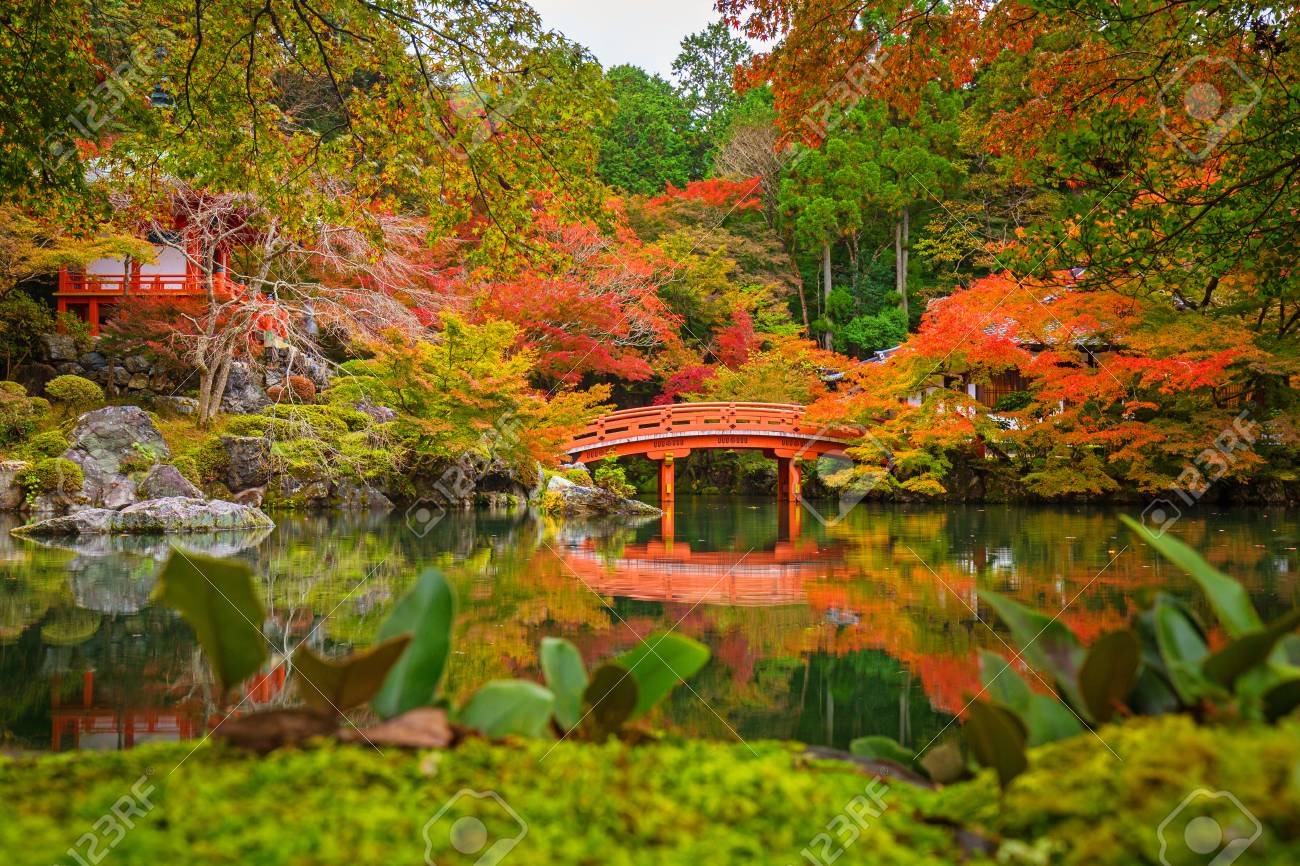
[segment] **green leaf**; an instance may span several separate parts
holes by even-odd
[[[997,773],[1000,785],[1003,789],[1029,766],[1026,754],[1027,731],[1021,720],[1010,710],[997,704],[976,700],[967,708],[967,716],[962,728],[964,737],[976,760],[983,766],[993,768]]]
[[[608,663],[598,668],[582,696],[583,719],[581,727],[586,738],[599,741],[618,733],[625,723],[630,720],[637,704],[639,692],[637,682],[631,673],[619,663]]]
[[[690,678],[706,664],[710,656],[708,648],[703,643],[675,634],[655,634],[645,639],[636,647],[615,660],[633,674],[638,688],[638,701],[630,719],[638,719],[661,701],[678,683]]]
[[[1200,632],[1188,616],[1179,609],[1170,605],[1161,604],[1154,611],[1155,636],[1167,673],[1176,692],[1185,705],[1197,703],[1207,692],[1209,684],[1201,674],[1200,665],[1208,654],[1208,648]]]
[[[472,696],[460,710],[457,719],[461,724],[478,730],[487,737],[498,738],[509,736],[540,737],[546,732],[555,702],[554,695],[542,685],[527,680],[495,680],[487,683]]]
[[[1077,708],[1083,706],[1077,683],[1077,676],[1084,659],[1084,650],[1075,637],[1063,623],[991,591],[981,592],[981,598],[989,603],[1008,627],[1021,650],[1021,655],[1029,664],[1051,676],[1057,689]]]
[[[542,640],[539,654],[541,668],[547,685],[555,696],[555,719],[565,731],[577,726],[581,716],[583,694],[588,685],[588,676],[580,653],[570,641],[561,638],[547,637]]]
[[[1085,705],[1093,721],[1104,724],[1113,717],[1116,703],[1125,701],[1137,680],[1141,664],[1141,647],[1137,634],[1126,629],[1103,634],[1089,647],[1079,674],[1079,688]]]
[[[362,704],[371,699],[381,688],[390,669],[397,662],[411,640],[410,635],[400,635],[336,661],[319,657],[304,643],[293,653],[293,665],[296,678],[296,691],[305,703],[322,712],[335,714]]]
[[[916,756],[913,751],[903,746],[890,737],[877,735],[858,738],[851,741],[849,748],[850,753],[857,756],[878,760],[888,760],[909,767],[915,766]]]
[[[1183,570],[1196,581],[1230,636],[1236,638],[1263,628],[1263,624],[1244,587],[1239,582],[1217,570],[1203,559],[1196,551],[1172,536],[1157,535],[1126,514],[1119,518],[1165,558]]]
[[[1293,678],[1277,684],[1263,694],[1263,703],[1265,717],[1271,724],[1288,715],[1300,705],[1300,678]]]
[[[1212,680],[1231,689],[1238,678],[1250,670],[1267,662],[1280,640],[1300,624],[1300,609],[1296,609],[1270,624],[1261,631],[1250,633],[1232,641],[1208,657],[1202,665],[1203,673]]]
[[[1009,661],[997,653],[987,650],[980,650],[979,655],[981,684],[991,699],[1008,707],[1017,708],[1025,705],[1033,693],[1030,687],[1019,675]]]
[[[1054,697],[1034,692],[1013,668],[1008,660],[991,651],[980,650],[981,682],[991,699],[1016,713],[1029,731],[1029,745],[1033,746],[1068,738],[1083,732],[1083,726],[1067,706]]]
[[[1150,666],[1144,665],[1140,671],[1138,679],[1133,690],[1130,694],[1131,707],[1136,714],[1153,716],[1176,712],[1181,708],[1180,700],[1165,677],[1163,664],[1159,672]]]
[[[411,589],[399,602],[379,630],[378,639],[382,641],[404,634],[411,634],[411,643],[392,668],[371,705],[382,718],[391,718],[412,709],[431,705],[436,696],[450,650],[452,627],[455,615],[455,600],[451,587],[436,569],[425,569]]]
[[[174,549],[163,567],[154,595],[160,602],[179,611],[194,632],[223,690],[227,691],[260,670],[269,657],[269,645],[261,630],[265,617],[264,607],[254,586],[251,569],[241,561],[214,558]]]

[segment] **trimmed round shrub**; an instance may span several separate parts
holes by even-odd
[[[70,460],[59,457],[50,457],[39,460],[21,475],[20,483],[31,494],[69,493],[80,490],[84,482],[84,476],[80,466]]]
[[[36,421],[48,411],[49,403],[41,398],[30,398],[18,395],[0,388],[0,442],[7,443],[19,442],[32,434],[36,427]]]
[[[27,396],[26,388],[21,384],[17,382],[6,380],[0,381],[0,392],[9,395],[21,397]]]
[[[50,457],[56,457],[68,450],[70,444],[66,437],[59,431],[51,430],[33,436],[26,444],[26,451],[31,458],[36,459]]]
[[[46,395],[53,401],[79,411],[101,405],[105,402],[105,396],[102,388],[91,380],[75,375],[61,375],[49,381],[46,386]]]

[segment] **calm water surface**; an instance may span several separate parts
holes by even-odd
[[[1085,640],[1124,623],[1141,598],[1162,588],[1205,608],[1185,578],[1131,540],[1112,509],[980,507],[859,507],[834,527],[766,501],[729,498],[679,501],[673,520],[618,527],[564,523],[482,512],[448,516],[421,534],[400,514],[362,517],[278,515],[275,531],[188,538],[192,548],[246,559],[257,571],[267,605],[266,637],[284,655],[302,641],[331,653],[366,644],[421,567],[441,567],[458,590],[461,608],[447,688],[460,696],[490,678],[539,676],[536,647],[544,635],[573,639],[591,667],[655,630],[672,629],[708,643],[714,656],[705,670],[671,697],[660,721],[688,734],[728,738],[789,738],[844,747],[854,737],[881,732],[924,747],[978,689],[976,649],[1005,650],[981,591],[996,590],[1057,615]],[[148,600],[168,541],[142,538],[97,539],[72,546],[48,546],[14,539],[0,523],[0,749],[115,749],[153,740],[197,737],[221,717],[207,700],[205,666],[186,625]],[[1296,514],[1278,510],[1208,512],[1183,519],[1171,530],[1247,585],[1258,607],[1271,613],[1299,602]],[[245,706],[282,705],[293,700],[280,669],[244,686]]]

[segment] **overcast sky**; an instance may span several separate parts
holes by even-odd
[[[539,0],[529,0],[547,27],[557,30],[591,50],[605,68],[623,63],[636,65],[667,78],[671,77],[671,64],[684,37],[700,30],[718,18],[710,0]]]

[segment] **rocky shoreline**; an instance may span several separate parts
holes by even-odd
[[[137,502],[117,510],[109,508],[86,508],[14,528],[11,532],[16,535],[30,537],[46,537],[121,534],[171,534],[185,532],[203,532],[269,529],[274,527],[274,522],[258,508],[225,501],[183,497],[166,497]]]
[[[121,405],[92,410],[77,417],[61,454],[36,461],[0,461],[0,511],[18,511],[33,521],[13,531],[29,537],[135,533],[209,532],[216,530],[251,530],[275,526],[261,508],[315,511],[390,511],[397,502],[429,502],[442,509],[467,509],[479,504],[500,508],[537,506],[548,513],[565,516],[656,516],[660,510],[644,503],[546,474],[537,465],[535,481],[518,478],[517,473],[495,462],[454,464],[435,477],[398,478],[400,489],[381,489],[381,485],[311,459],[289,467],[275,457],[269,435],[219,435],[208,440],[203,486],[191,457],[173,455],[152,416],[139,406]],[[241,416],[257,422],[265,416]]]

